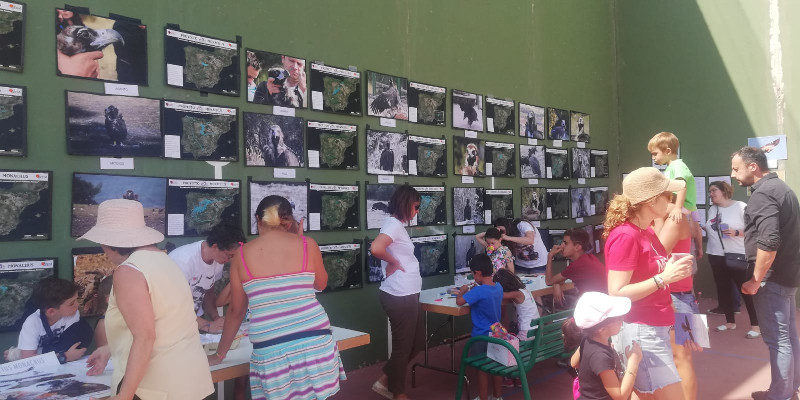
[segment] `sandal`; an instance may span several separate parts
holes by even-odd
[[[735,323],[733,327],[729,328],[727,325],[723,324],[723,325],[718,326],[714,329],[719,332],[723,332],[728,330],[732,330],[736,329]]]
[[[753,330],[751,330],[747,332],[745,336],[748,339],[755,339],[760,337],[761,335],[761,333]]]

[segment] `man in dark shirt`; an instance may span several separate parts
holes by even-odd
[[[768,391],[753,392],[753,399],[781,400],[798,398],[796,393],[800,385],[800,343],[796,322],[796,306],[795,297],[800,281],[800,206],[794,192],[774,173],[769,172],[766,156],[759,148],[745,147],[732,155],[732,177],[738,180],[741,186],[750,187],[752,191],[745,213],[745,253],[754,276],[742,286],[742,293],[753,295],[757,315],[762,328],[762,336],[770,351],[771,383]]]

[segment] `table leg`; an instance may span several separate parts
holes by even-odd
[[[455,369],[455,340],[456,342],[454,316],[448,316],[446,322],[438,327],[434,332],[429,334],[428,329],[428,313],[426,310],[425,315],[425,328],[424,363],[415,363],[412,367],[411,371],[412,375],[412,388],[416,388],[416,368],[420,367],[436,371],[456,375],[460,374]],[[450,347],[451,357],[451,367],[449,370],[444,368],[436,367],[429,364],[429,342],[446,324],[449,324],[451,329]],[[466,380],[467,388],[469,384]]]

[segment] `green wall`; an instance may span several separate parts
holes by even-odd
[[[612,150],[611,177],[620,175],[617,167],[616,78],[614,51],[613,7],[609,1],[515,1],[495,2],[473,1],[385,1],[343,0],[335,2],[303,1],[284,2],[183,0],[130,2],[88,0],[74,5],[88,7],[97,16],[111,13],[140,18],[148,26],[149,86],[140,88],[140,96],[237,106],[243,111],[271,112],[270,107],[248,104],[244,97],[234,98],[212,94],[202,98],[198,93],[164,86],[163,28],[166,23],[177,23],[184,29],[229,40],[240,34],[246,47],[290,54],[336,66],[356,65],[361,72],[369,69],[433,84],[535,104],[583,111],[591,114],[592,143],[587,147]],[[71,172],[99,172],[99,158],[66,155],[63,89],[102,93],[103,83],[55,76],[53,10],[64,3],[38,0],[29,2],[24,74],[0,72],[0,83],[28,86],[28,158],[0,158],[0,168],[53,170],[55,178],[53,201],[53,240],[35,243],[0,243],[2,259],[41,256],[58,256],[60,277],[72,279],[71,248],[88,246],[69,237]],[[372,344],[342,354],[348,369],[377,362],[386,358],[386,320],[377,300],[377,285],[366,285],[363,289],[319,295],[334,325],[370,332]],[[138,158],[135,170],[116,173],[138,175],[213,178],[213,167],[201,162]],[[367,175],[363,166],[360,171],[340,173],[298,169],[297,180],[308,178],[321,183],[350,183],[364,181],[377,182],[377,177]],[[298,116],[326,121],[359,124],[360,149],[365,149],[364,125],[379,125],[376,117],[353,118],[300,109]],[[272,179],[272,168],[245,167],[241,161],[223,168],[224,179]],[[431,127],[399,122],[397,130],[430,137],[464,135],[450,127]],[[378,233],[364,230],[352,233],[310,233],[320,243],[344,242]],[[519,178],[496,178],[494,187],[515,189],[515,213],[519,215],[519,188],[527,183]],[[424,278],[424,288],[452,284],[452,276]],[[441,229],[413,228],[412,236],[454,231],[454,226]],[[523,138],[481,134],[480,138],[524,144]],[[397,178],[413,184],[439,184],[441,179]],[[614,179],[590,179],[589,186],[617,185]],[[15,343],[16,335],[0,336],[0,348]],[[571,221],[544,223],[545,227],[568,228]],[[460,185],[460,178],[451,174],[446,181],[448,188]],[[491,188],[491,178],[477,178],[476,184]],[[361,200],[362,226],[366,224],[363,196]],[[170,239],[179,245],[199,239]],[[243,224],[247,227],[248,210],[243,210]],[[586,223],[600,223],[601,217],[592,217]],[[567,187],[565,182],[557,182],[552,187]]]

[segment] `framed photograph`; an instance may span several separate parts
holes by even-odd
[[[446,225],[447,223],[445,186],[414,186],[420,196],[420,206],[418,214],[410,222],[409,226],[425,226]]]
[[[771,136],[767,136],[748,138],[748,146],[759,148],[764,152],[768,160],[783,160],[788,159],[787,135],[773,135]]]
[[[411,240],[414,245],[414,254],[419,262],[420,275],[423,277],[438,275],[449,274],[448,243],[448,239],[447,235],[434,235],[432,236],[412,237]]]
[[[591,178],[590,163],[590,150],[583,148],[571,148],[572,174],[572,178]]]
[[[591,212],[590,201],[590,192],[589,188],[581,187],[574,187],[570,189],[571,203],[571,214],[573,219],[587,217],[593,215]]]
[[[412,81],[409,81],[409,86],[408,99],[409,111],[408,118],[409,122],[437,126],[446,126],[446,103],[445,99],[446,93],[446,88]]]
[[[162,130],[164,134],[164,158],[170,158],[203,161],[238,161],[238,108],[162,100]]]
[[[604,250],[605,239],[603,238],[604,226],[603,224],[594,225],[594,244],[595,254],[603,254]]]
[[[240,96],[240,86],[239,43],[235,41],[225,40],[168,27],[165,30],[164,41],[167,85],[185,89],[236,97]]]
[[[245,70],[247,86],[247,101],[253,103],[284,107],[304,108],[308,107],[306,68],[306,60],[302,58],[281,54],[246,48],[245,52],[246,56],[246,66]]]
[[[536,146],[524,145],[520,144],[520,177],[524,179],[539,179],[546,178],[545,171],[545,146]]]
[[[410,175],[425,177],[447,177],[447,147],[445,138],[438,139],[409,135],[408,138],[408,150],[409,166],[408,171]]]
[[[487,175],[486,171],[485,148],[484,141],[477,139],[463,137],[457,136],[453,136],[453,150],[454,172],[456,175],[477,176],[483,176]]]
[[[694,182],[696,189],[696,205],[704,205],[708,203],[707,199],[709,198],[708,191],[708,187],[709,187],[706,183],[706,178],[702,176],[694,176]]]
[[[521,206],[522,218],[531,221],[544,220],[549,219],[547,216],[547,189],[543,187],[521,187],[521,198],[522,204]]]
[[[2,209],[3,218],[0,222],[0,241],[14,241],[47,240],[51,239],[52,231],[52,199],[53,173],[48,171],[26,171],[0,170],[0,204],[3,204]]]
[[[571,200],[568,188],[547,188],[546,191],[547,219],[570,219]]]
[[[547,246],[548,252],[553,246],[562,244],[566,230],[564,229],[548,229],[546,234],[551,245]],[[568,259],[562,255],[564,253],[559,253],[554,257],[554,261],[564,261]]]
[[[313,168],[343,170],[355,170],[359,169],[357,125],[329,123],[330,122],[307,121],[306,134],[306,145],[308,153],[308,167]]]
[[[19,331],[25,319],[38,308],[31,298],[34,286],[38,281],[44,278],[57,276],[57,258],[31,258],[26,259],[0,260],[0,285],[3,289],[3,295],[0,299],[0,304],[4,310],[0,317],[0,332]]]
[[[308,220],[310,231],[331,231],[360,230],[359,195],[359,185],[351,185],[315,184],[310,182],[308,200]]]
[[[408,175],[408,135],[404,133],[374,130],[367,126],[367,136],[366,140],[367,150],[367,174],[373,174],[404,175]]]
[[[483,132],[483,96],[455,89],[451,91],[453,113],[452,120],[452,126],[456,129],[460,129]]]
[[[99,295],[98,290],[101,282],[105,279],[110,279],[117,265],[108,259],[101,247],[93,247],[89,248],[72,248],[73,270],[73,281],[80,287],[78,296],[79,310],[82,317],[93,317],[100,316],[105,314],[107,304],[103,298]]]
[[[545,132],[545,111],[544,107],[522,103],[518,103],[519,107],[519,124],[520,136],[537,139],[546,139]]]
[[[80,237],[96,224],[98,205],[106,200],[115,199],[135,200],[141,203],[144,209],[145,222],[147,226],[165,234],[165,220],[167,178],[136,176],[100,174],[81,173],[75,172],[73,176],[72,185],[71,237]]]
[[[57,71],[58,75],[144,86],[148,86],[147,26],[142,24],[139,20],[112,14],[108,17],[104,17],[81,13],[76,10],[56,8],[55,13],[55,32]]]
[[[372,71],[367,71],[367,115],[372,116],[402,120],[408,120],[409,109],[408,96],[408,79],[406,78],[383,74]]]
[[[328,276],[328,285],[322,292],[327,292],[351,289],[363,288],[363,278],[362,280],[363,269],[362,265],[363,255],[362,245],[359,241],[358,243],[347,243],[324,245],[319,246],[322,257],[323,264]]]
[[[356,116],[362,116],[361,83],[361,73],[356,71],[334,67],[312,62],[310,72],[311,100],[311,109],[314,110]]]
[[[506,143],[485,141],[485,150],[484,150],[486,159],[485,164],[486,176],[507,177],[516,177],[515,152],[515,145],[512,143]]]
[[[390,216],[388,205],[391,198],[394,192],[399,185],[395,184],[376,184],[366,183],[366,200],[367,222],[367,229],[381,229],[385,220]]]
[[[566,110],[548,107],[547,112],[548,116],[547,120],[548,128],[547,130],[548,134],[548,139],[555,140],[570,140],[570,126],[569,111]]]
[[[168,178],[166,200],[167,236],[206,236],[216,225],[223,224],[241,226],[241,197],[240,180],[215,180]]]
[[[551,179],[570,180],[570,171],[568,149],[546,148],[545,153],[546,178]]]
[[[0,70],[19,72],[23,72],[24,58],[24,50],[26,15],[26,3],[7,1],[0,1],[0,43],[4,44],[0,49]]]
[[[304,220],[304,230],[308,230],[308,223],[307,219],[308,207],[308,185],[306,182],[262,181],[253,180],[252,177],[248,177],[249,203],[250,229],[250,235],[258,235],[257,222],[255,215],[259,203],[265,198],[270,195],[275,195],[285,197],[292,205],[294,219],[298,222]]]
[[[509,189],[485,189],[484,202],[484,219],[487,225],[489,224],[494,220],[498,218],[507,218],[512,219],[514,218],[513,197],[513,190]]]
[[[587,225],[580,228],[584,230],[588,233],[589,242],[588,242],[590,247],[587,249],[585,249],[585,252],[591,254],[596,254],[595,241],[594,235],[595,233],[594,226],[592,225]]]
[[[485,224],[484,211],[484,188],[480,187],[453,187],[453,207],[454,223],[456,226],[469,225],[481,225]]]
[[[367,283],[379,283],[385,279],[385,272],[381,260],[371,254],[371,246],[373,239],[365,238],[366,256],[366,262],[364,267]]]
[[[590,142],[590,115],[588,114],[576,111],[570,111],[570,125],[571,129],[570,134],[570,140],[580,142]]]
[[[161,101],[157,99],[65,91],[66,104],[67,150],[69,155],[119,157],[160,157],[163,153],[163,137],[161,127]]]
[[[304,167],[304,161],[303,118],[287,116],[247,112],[243,112],[244,125],[246,166],[287,167]]]
[[[592,149],[590,152],[590,173],[592,178],[609,178],[609,165],[608,150],[596,150]]]
[[[27,89],[23,86],[0,86],[0,156],[27,156]],[[3,16],[2,11],[0,11],[0,16]]]
[[[484,246],[477,240],[475,239],[475,235],[467,234],[454,234],[455,242],[455,273],[470,273],[469,263],[474,256],[478,254],[485,254],[486,250]]]
[[[591,187],[590,190],[590,200],[591,198],[590,213],[592,215],[605,215],[610,200],[609,195],[609,191],[608,187]]]
[[[516,135],[516,131],[515,127],[516,123],[514,101],[499,99],[487,96],[486,101],[486,128],[487,132],[492,133],[511,135]]]

